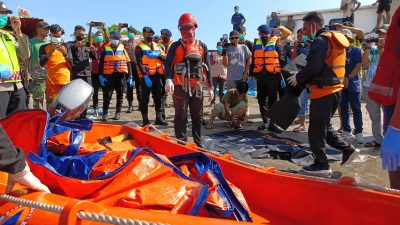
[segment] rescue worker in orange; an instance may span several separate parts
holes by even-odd
[[[150,27],[143,27],[143,36],[144,40],[137,43],[135,50],[136,59],[139,75],[141,78],[141,85],[142,89],[140,107],[144,126],[150,124],[148,116],[148,106],[150,94],[151,91],[155,107],[156,116],[155,125],[168,125],[168,123],[163,119],[162,114],[164,107],[162,103],[162,92],[163,84],[162,80],[164,75],[164,63],[166,56],[165,54],[157,43],[153,41],[154,30]]]
[[[42,45],[39,50],[40,60],[40,66],[47,67],[47,74],[45,83],[46,85],[46,105],[48,106],[50,104],[61,89],[63,87],[70,82],[71,77],[70,71],[72,63],[67,54],[67,49],[62,37],[64,35],[64,31],[58,24],[54,24],[50,26],[50,37],[51,35],[50,44]]]
[[[178,24],[178,28],[181,33],[182,38],[175,42],[170,46],[165,64],[166,83],[165,87],[166,91],[173,93],[173,99],[175,111],[174,123],[175,137],[186,142],[187,138],[186,133],[188,120],[187,115],[189,106],[192,124],[192,136],[197,146],[201,147],[201,127],[203,103],[203,85],[206,84],[209,89],[209,101],[213,100],[214,94],[211,79],[211,74],[209,70],[209,59],[207,46],[203,43],[195,38],[195,31],[198,26],[197,22],[194,16],[188,13],[184,13],[180,18]]]
[[[168,54],[168,51],[173,42],[171,39],[172,35],[171,31],[168,29],[165,28],[161,30],[161,40],[159,43],[159,45],[166,55]],[[167,98],[168,96],[166,92],[165,91],[165,83],[166,81],[165,76],[162,76],[163,87],[162,90],[162,105],[163,105],[162,109],[163,109],[162,113],[162,117],[165,121],[166,120],[165,107],[167,107]]]
[[[99,80],[103,90],[103,114],[102,121],[108,121],[108,114],[109,106],[114,90],[116,91],[117,98],[115,116],[111,119],[116,120],[120,120],[120,114],[123,102],[123,88],[124,76],[127,74],[128,78],[132,76],[130,60],[129,56],[120,40],[120,35],[117,31],[110,32],[110,42],[104,45],[104,47],[99,63]]]
[[[282,57],[286,57],[281,54],[281,51],[278,42],[278,37],[271,35],[272,31],[271,28],[264,24],[258,27],[259,38],[255,40],[252,55],[253,58],[251,68],[252,74],[257,80],[257,98],[263,123],[256,129],[261,130],[267,129],[280,134],[283,130],[270,121],[270,120],[267,116],[267,109],[277,102],[278,94],[278,89],[280,84],[281,66],[284,63]]]
[[[343,155],[341,165],[351,162],[355,158],[357,151],[353,146],[348,144],[333,128],[331,124],[331,119],[337,110],[340,100],[340,93],[344,86],[343,81],[345,73],[346,55],[346,48],[350,45],[347,39],[343,34],[336,32],[331,32],[324,28],[324,20],[321,14],[317,12],[309,12],[303,19],[304,22],[303,29],[304,34],[314,41],[311,44],[306,67],[295,74],[288,78],[288,83],[293,86],[310,84],[311,93],[310,120],[308,134],[310,146],[315,158],[313,164],[303,167],[303,171],[307,173],[318,175],[328,176],[332,173],[325,152],[326,143],[333,147],[342,151]]]

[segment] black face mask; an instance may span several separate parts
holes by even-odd
[[[84,35],[78,35],[77,37],[76,35],[76,40],[79,41],[85,40],[84,39]]]
[[[152,36],[148,36],[145,38],[146,42],[150,42],[154,39],[153,38]]]
[[[162,39],[163,42],[169,42],[170,38],[168,37],[163,36]]]
[[[261,38],[262,42],[267,42],[269,39],[269,37],[267,36],[262,36]]]

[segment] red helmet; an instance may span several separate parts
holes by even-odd
[[[184,13],[184,15],[183,13],[179,19],[178,24],[178,28],[183,25],[189,25],[189,24],[194,26],[196,28],[198,27],[196,18],[191,14],[189,13]]]

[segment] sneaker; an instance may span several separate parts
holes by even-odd
[[[98,110],[96,109],[93,110],[93,115],[94,117],[98,117],[99,115]]]
[[[359,134],[355,134],[355,142],[358,144],[364,144],[363,134],[361,133],[357,133]]]
[[[263,124],[265,123],[261,124],[261,125],[257,127],[257,130],[265,130],[268,126],[268,124]]]
[[[120,113],[118,112],[119,113],[115,113],[114,117],[111,119],[115,120],[119,120],[120,118]]]
[[[277,125],[272,123],[268,128],[268,130],[272,131],[270,132],[278,133],[282,133],[283,131],[283,129],[278,126]]]
[[[332,174],[332,170],[331,170],[329,165],[326,165],[322,166],[315,163],[308,166],[304,166],[302,169],[302,171],[306,173],[311,175],[324,176],[329,176]]]
[[[108,114],[106,113],[107,114],[103,114],[102,119],[103,122],[107,122],[108,120]]]
[[[341,165],[343,166],[344,165],[348,164],[354,160],[357,156],[360,151],[357,149],[353,147],[351,147],[351,148],[344,151],[343,150],[342,160],[340,164]]]
[[[345,131],[343,130],[341,134],[341,136],[345,139],[352,139],[353,137],[354,136],[350,133],[352,132]]]

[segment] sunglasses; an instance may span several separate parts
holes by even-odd
[[[239,39],[240,38],[236,36],[234,37],[230,37],[231,40],[235,39]]]

